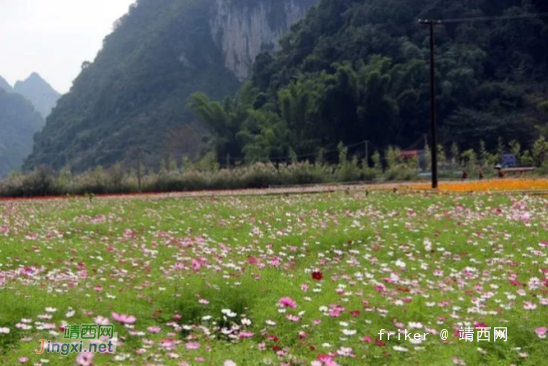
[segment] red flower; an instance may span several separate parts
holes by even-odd
[[[386,345],[383,341],[379,339],[375,339],[375,343],[379,346],[381,347],[385,347]]]
[[[319,271],[316,271],[312,272],[312,278],[315,280],[319,281],[323,279],[323,274]]]

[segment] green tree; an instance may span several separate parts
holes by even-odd
[[[534,144],[531,152],[534,164],[538,167],[541,167],[546,159],[548,159],[548,143],[545,138],[544,136],[541,136]]]

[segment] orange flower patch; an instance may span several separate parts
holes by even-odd
[[[541,191],[548,190],[548,179],[499,179],[497,180],[474,181],[460,182],[444,182],[440,183],[439,188],[440,191],[454,192],[468,192],[509,191]],[[422,183],[409,186],[413,189],[430,189],[430,183]]]

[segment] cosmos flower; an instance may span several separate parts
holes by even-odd
[[[540,327],[536,329],[535,332],[539,338],[544,339],[546,338],[548,332],[548,328],[544,327]]]
[[[318,270],[316,270],[312,272],[312,278],[317,281],[321,281],[323,278],[323,273]]]
[[[283,297],[285,298],[281,298],[278,303],[280,305],[278,306],[291,308],[293,309],[297,307],[297,303],[292,299],[289,297]]]
[[[185,347],[190,350],[194,350],[200,348],[200,344],[196,342],[189,342],[185,344]]]
[[[111,314],[113,319],[118,322],[125,324],[134,324],[136,321],[137,320],[135,316],[123,314],[119,314],[114,312]]]
[[[79,353],[76,359],[76,363],[79,365],[84,366],[89,366],[93,365],[93,361],[95,354],[93,353],[89,353],[81,352],[83,353]]]

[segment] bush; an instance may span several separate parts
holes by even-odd
[[[46,196],[58,194],[60,191],[56,185],[54,171],[47,167],[39,167],[27,175],[15,174],[11,175],[0,183],[0,193],[2,196],[21,197]]]

